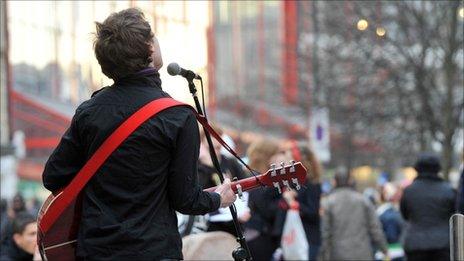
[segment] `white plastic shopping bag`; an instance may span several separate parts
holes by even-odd
[[[282,235],[281,244],[284,260],[308,260],[308,244],[307,240],[301,219],[298,210],[290,209],[287,212]]]

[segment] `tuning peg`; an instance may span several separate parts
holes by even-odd
[[[271,176],[273,177],[277,175],[276,170],[276,164],[271,164]]]
[[[236,185],[237,193],[238,196],[241,200],[243,196],[242,186],[239,184]]]
[[[300,184],[299,183],[297,178],[292,178],[292,181],[295,186],[296,190],[300,190],[301,188]]]
[[[285,164],[286,163],[282,162],[280,164],[281,167],[280,174],[283,175],[286,173],[285,170]]]
[[[284,185],[284,187],[285,185],[287,189],[290,190],[291,190],[291,187],[288,181],[289,180],[284,180],[282,181]]]
[[[279,194],[281,194],[282,193],[281,188],[278,182],[273,182],[273,186],[277,189]]]
[[[290,174],[291,173],[295,172],[295,161],[293,160],[291,160],[290,163],[291,166],[289,172],[290,170]]]

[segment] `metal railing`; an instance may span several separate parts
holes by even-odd
[[[450,225],[450,257],[451,261],[463,261],[464,259],[464,215],[460,214],[454,214],[450,219],[449,221]]]

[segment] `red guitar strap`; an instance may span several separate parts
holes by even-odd
[[[193,107],[170,98],[161,98],[148,103],[133,114],[120,125],[103,143],[86,163],[69,184],[63,189],[61,197],[57,198],[53,206],[42,216],[41,227],[43,234],[47,232],[73,200],[75,200],[86,184],[116,148],[132,133],[144,122],[161,111],[174,106],[187,106],[195,112],[197,119],[214,138],[228,151],[235,157],[254,175],[254,171],[246,164],[243,161],[209,124],[203,115],[199,115]]]
[[[251,172],[252,176],[256,172],[251,169],[236,153],[221,137],[209,124],[204,116],[197,113],[196,112],[196,116],[199,123],[200,122],[211,135],[213,137],[230,153]],[[261,183],[258,179],[256,180],[260,183]]]
[[[143,123],[147,120],[161,111],[174,106],[188,106],[193,109],[193,108],[186,104],[177,101],[171,98],[161,98],[148,103],[133,114],[120,125],[103,143],[86,163],[69,184],[65,188],[62,192],[62,196],[56,199],[57,200],[53,206],[53,208],[50,208],[42,218],[41,227],[44,233],[46,233],[62,213],[79,194],[90,179],[116,148],[132,133]]]

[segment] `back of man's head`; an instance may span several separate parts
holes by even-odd
[[[336,187],[346,187],[351,186],[351,180],[349,171],[337,171],[334,176],[335,184]]]
[[[95,54],[104,74],[110,78],[116,80],[128,75],[139,71],[147,67],[153,60],[153,53],[154,35],[149,24],[140,10],[136,8],[129,8],[116,13],[111,14],[103,23],[96,22],[96,35],[94,43]]]

